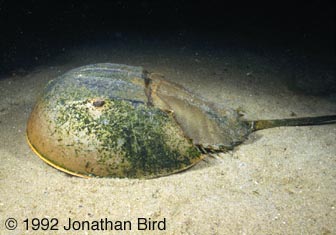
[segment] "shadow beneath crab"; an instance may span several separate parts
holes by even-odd
[[[206,156],[199,162],[193,166],[178,173],[179,174],[188,174],[189,171],[189,173],[201,171],[206,169],[210,169],[215,166],[219,164],[220,164],[220,160],[218,156],[213,155],[209,155],[207,156]]]

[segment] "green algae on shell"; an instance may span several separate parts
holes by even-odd
[[[71,70],[58,78],[49,82],[33,110],[27,123],[27,140],[33,151],[43,160],[54,167],[70,174],[85,177],[95,176],[107,177],[150,178],[171,174],[189,168],[201,160],[207,152],[226,151],[243,142],[250,133],[257,130],[279,126],[328,124],[336,122],[336,115],[304,118],[248,121],[244,120],[236,110],[221,107],[207,102],[190,93],[186,89],[145,71],[140,67],[106,63],[85,66]]]
[[[67,136],[69,132],[81,138],[72,140],[72,145],[77,147],[76,157],[80,154],[82,157],[84,153],[79,153],[84,146],[86,152],[88,146],[92,146],[99,154],[95,160],[101,165],[107,166],[106,173],[110,176],[118,176],[137,177],[147,175],[163,174],[167,170],[182,169],[189,165],[201,155],[194,146],[186,139],[174,120],[172,116],[158,109],[141,104],[134,105],[128,101],[122,100],[113,100],[105,99],[103,108],[97,112],[93,104],[95,101],[87,100],[64,105],[60,110],[55,122],[57,131],[59,136]],[[87,171],[94,173],[94,169],[91,165],[88,159],[86,165]]]

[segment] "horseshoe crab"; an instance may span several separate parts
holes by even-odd
[[[251,132],[258,130],[278,126],[323,124],[336,122],[336,115],[311,118],[247,121],[236,110],[222,109],[195,96],[182,87],[167,81],[154,73],[148,73],[140,67],[105,63],[85,66],[71,70],[58,78],[49,82],[31,114],[27,126],[27,140],[33,151],[44,161],[54,167],[67,173],[78,176],[87,177],[93,176],[106,177],[151,178],[170,174],[184,170],[192,166],[201,160],[207,152],[215,152],[226,151],[243,142]]]

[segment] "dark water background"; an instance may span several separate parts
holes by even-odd
[[[121,43],[141,47],[144,43],[155,48],[163,43],[173,46],[179,45],[192,47],[196,50],[207,47],[214,51],[229,47],[233,50],[244,48],[251,51],[255,50],[262,54],[272,53],[277,50],[288,54],[301,70],[317,64],[332,67],[335,62],[335,9],[331,1],[294,1],[290,2],[282,1],[257,2],[240,1],[236,3],[232,1],[190,1],[186,0],[162,1],[147,0],[133,1],[42,1],[35,0],[23,1],[9,1],[1,0],[0,5],[0,22],[1,26],[0,47],[0,74],[5,75],[25,73],[35,66],[46,64],[53,58],[75,47],[82,47],[85,51],[85,45],[100,45],[108,43],[117,46]],[[329,75],[328,80],[335,80],[334,74]],[[333,82],[329,82],[329,87],[336,86]],[[327,93],[334,92],[334,88],[328,89]]]

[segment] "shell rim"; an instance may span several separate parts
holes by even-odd
[[[78,173],[65,168],[61,167],[55,163],[48,159],[38,152],[38,151],[30,141],[27,132],[26,133],[26,140],[29,146],[34,153],[42,160],[49,165],[60,171],[68,174],[74,176],[87,179],[94,178],[113,178],[111,177],[107,177],[92,175],[87,175]],[[162,177],[181,172],[185,171],[194,166],[204,159],[206,156],[206,154],[201,154],[198,160],[199,161],[196,161],[192,164],[185,167],[165,174],[152,176],[148,177],[133,178],[123,177],[115,177],[120,179],[122,179],[120,178],[131,179],[152,179]]]
[[[91,178],[90,176],[86,175],[71,171],[65,168],[59,166],[55,164],[55,163],[48,159],[38,152],[38,151],[33,145],[30,141],[28,136],[26,133],[26,139],[29,146],[36,155],[42,160],[49,165],[61,171],[70,175],[77,176],[77,177],[86,178],[86,179]]]

